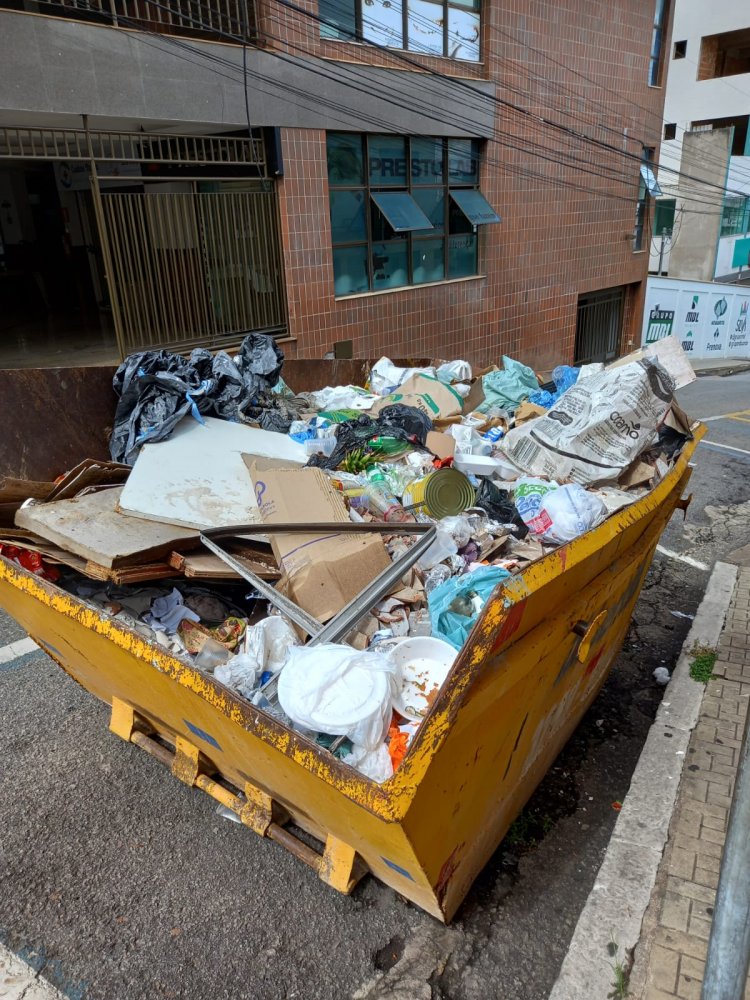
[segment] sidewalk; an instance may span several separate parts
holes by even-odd
[[[740,569],[719,644],[713,679],[707,683],[696,727],[691,736],[667,843],[641,933],[630,978],[632,1000],[700,1000],[703,972],[721,856],[741,741],[747,715],[750,686],[750,568]]]
[[[750,569],[717,562],[642,752],[595,883],[582,912],[549,1000],[677,1000],[700,1000],[703,971],[722,850],[750,692]],[[717,651],[712,676],[705,685],[690,675],[697,650]]]

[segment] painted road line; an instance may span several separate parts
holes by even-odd
[[[656,545],[656,551],[669,558],[677,560],[701,571],[709,571],[710,567],[704,563],[666,548],[660,545]]]
[[[750,456],[750,450],[740,448],[733,446],[722,444],[717,442],[704,439],[699,442],[699,446],[703,446],[711,448],[733,452]]]
[[[34,969],[0,943],[0,1000],[64,1000],[64,996],[60,992],[38,976]]]
[[[28,637],[27,638],[13,642],[0,648],[0,664],[9,663],[31,652],[38,650],[40,646],[32,639]]]
[[[702,418],[697,418],[704,423],[727,419],[735,419],[750,418],[750,410],[746,410],[742,411],[733,411],[729,413]]]

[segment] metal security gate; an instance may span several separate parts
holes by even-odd
[[[579,364],[610,361],[617,356],[621,336],[625,288],[621,286],[580,296],[578,303],[574,363]]]
[[[275,190],[268,183],[269,190],[241,191],[217,191],[102,193],[102,206],[112,262],[112,288],[116,296],[125,353],[155,345],[179,350],[197,345],[229,343],[248,331],[280,332],[285,326],[285,298]]]
[[[286,330],[286,303],[276,189],[268,173],[264,140],[259,129],[251,129],[247,136],[203,135],[91,130],[84,114],[81,128],[0,127],[0,160],[42,161],[85,166],[119,350],[122,356],[139,349],[165,347],[177,351],[197,346],[232,346],[250,331],[277,333]],[[123,185],[122,165],[138,164],[141,168],[128,174],[128,192],[104,189],[111,182]]]

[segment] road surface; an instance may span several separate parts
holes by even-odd
[[[285,851],[218,815],[211,799],[180,784],[146,754],[107,733],[107,712],[40,653],[7,645],[24,640],[23,630],[0,613],[0,939],[74,1000],[379,1000],[385,998],[412,1000],[544,1000],[554,980],[580,911],[592,885],[613,824],[662,691],[651,678],[654,667],[673,665],[695,610],[713,562],[750,543],[750,375],[702,378],[679,394],[690,415],[709,419],[707,440],[699,446],[687,522],[678,512],[667,529],[638,606],[626,645],[607,685],[518,823],[475,884],[452,927],[446,929],[373,879],[365,879],[350,899],[337,895]]]

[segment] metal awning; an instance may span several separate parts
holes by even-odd
[[[480,191],[473,189],[450,189],[450,196],[461,211],[472,225],[500,223],[501,219]]]
[[[372,200],[395,232],[403,232],[434,229],[433,225],[412,196],[407,192],[391,192],[377,191],[371,193]]]

